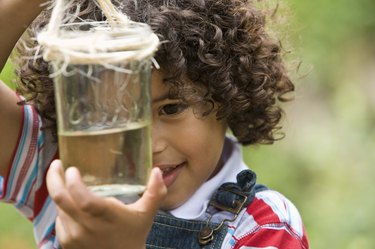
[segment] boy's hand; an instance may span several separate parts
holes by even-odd
[[[47,185],[50,196],[56,204],[58,209],[58,216],[56,220],[56,229],[57,237],[61,246],[65,249],[80,249],[91,248],[106,249],[127,248],[132,249],[145,248],[146,239],[151,228],[152,222],[161,202],[166,194],[167,190],[164,184],[160,170],[157,168],[153,168],[146,190],[141,199],[131,205],[126,205],[114,198],[104,198],[97,196],[89,191],[82,181],[78,169],[73,167],[68,168],[64,174],[60,160],[55,160],[51,165],[47,175]]]

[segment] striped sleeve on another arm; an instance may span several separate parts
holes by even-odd
[[[257,193],[253,201],[249,206],[243,216],[240,223],[236,225],[235,231],[232,238],[232,248],[237,249],[308,249],[309,246],[305,230],[299,213],[295,206],[286,198],[278,192],[270,190]]]
[[[18,143],[13,155],[13,160],[9,166],[7,176],[0,179],[0,198],[2,201],[14,204],[25,216],[31,220],[36,216],[43,203],[47,197],[47,192],[45,188],[45,173],[50,162],[56,155],[57,146],[46,145],[46,132],[41,131],[42,121],[40,117],[33,106],[29,105],[24,105],[23,110],[23,124],[18,137]]]

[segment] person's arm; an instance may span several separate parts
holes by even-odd
[[[0,0],[0,71],[2,70],[15,44],[28,26],[42,10],[41,4],[46,0]],[[22,108],[16,104],[19,100],[16,94],[0,80],[0,163],[0,176],[5,176],[11,160],[12,154],[16,145],[19,132],[21,127],[22,115]]]
[[[2,70],[14,46],[20,37],[29,25],[37,16],[42,10],[42,4],[47,0],[1,0],[0,3],[0,65],[0,71]]]
[[[21,107],[16,104],[19,100],[15,93],[8,87],[4,83],[0,81],[0,145],[0,176],[6,176],[8,167],[12,158],[13,151],[16,146],[18,135],[21,127],[22,117],[22,111]]]

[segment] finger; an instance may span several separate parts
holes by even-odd
[[[68,241],[68,239],[70,236],[69,232],[71,231],[64,225],[59,216],[57,216],[55,222],[55,227],[56,235],[61,246],[66,241]]]
[[[69,167],[66,171],[65,178],[66,176],[66,184],[68,188],[73,200],[76,202],[76,206],[82,211],[90,215],[95,216],[102,216],[106,214],[112,212],[107,212],[108,208],[108,204],[105,199],[96,195],[89,191],[85,184],[83,182],[79,170],[75,167]]]
[[[141,199],[138,200],[134,205],[140,210],[147,212],[152,216],[154,216],[159,208],[163,200],[167,193],[167,189],[165,185],[163,180],[161,170],[156,167],[152,169],[149,181],[148,182],[146,190]]]
[[[66,187],[65,182],[65,178],[62,166],[60,160],[54,160],[51,164],[48,170],[46,179],[47,183],[47,188],[50,196],[57,206],[66,213],[76,218],[76,215],[77,210],[75,204],[70,195]]]
[[[62,216],[62,212],[59,212],[59,215],[56,217],[55,224],[56,235],[60,244],[63,245],[68,241],[69,241],[72,235],[71,234],[72,231],[64,220],[64,218],[59,217]]]
[[[60,244],[63,248],[70,248],[68,249],[76,248],[80,248],[79,246],[81,238],[82,235],[83,237],[83,229],[81,225],[74,220],[70,216],[66,214],[61,210],[60,209],[58,215],[56,218],[55,225],[56,231],[56,235]]]

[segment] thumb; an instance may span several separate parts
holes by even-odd
[[[151,172],[150,177],[147,186],[146,190],[142,196],[134,205],[138,207],[139,209],[144,211],[148,213],[153,216],[155,215],[167,193],[167,188],[164,183],[161,170],[156,167],[151,170]]]

